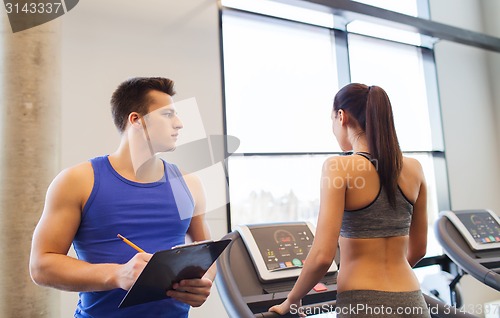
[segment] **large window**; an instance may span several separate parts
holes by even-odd
[[[249,1],[222,1],[232,8],[222,7],[222,31],[226,133],[241,139],[241,147],[228,160],[228,168],[231,228],[238,224],[298,220],[306,220],[315,224],[319,208],[319,190],[321,167],[327,157],[340,154],[340,149],[332,133],[330,117],[334,96],[340,87],[349,82],[357,82],[384,87],[392,101],[397,132],[404,155],[416,158],[423,166],[428,185],[429,229],[428,258],[443,254],[434,237],[432,226],[440,210],[449,206],[447,191],[442,131],[432,50],[418,46],[420,35],[404,33],[398,31],[373,34],[375,29],[370,25],[357,22],[339,29],[334,16],[330,15],[331,23],[327,22],[324,11],[318,18],[307,11],[297,15],[298,7],[288,13],[288,7],[278,8],[276,2],[266,10],[266,1],[254,1],[261,6],[255,10],[238,6]],[[366,5],[383,5],[387,9],[418,16],[417,0],[379,1],[365,1]]]
[[[238,153],[279,153],[332,151],[336,143],[331,139],[322,139],[317,136],[327,136],[331,130],[330,123],[325,118],[329,111],[333,93],[337,88],[336,63],[329,29],[247,14],[228,12],[223,15],[224,67],[227,134],[238,137],[241,142]]]

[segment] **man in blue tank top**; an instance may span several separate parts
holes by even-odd
[[[95,158],[62,171],[54,180],[48,189],[43,213],[34,233],[30,263],[31,276],[35,283],[68,291],[79,291],[79,300],[74,317],[155,317],[187,317],[190,306],[198,307],[203,304],[209,295],[215,275],[214,265],[201,279],[184,280],[174,285],[172,290],[166,291],[167,299],[119,309],[118,305],[154,253],[184,243],[186,234],[195,242],[211,238],[204,216],[205,208],[205,196],[201,183],[195,176],[181,173],[177,167],[156,157],[156,153],[174,150],[179,131],[183,127],[173,105],[174,84],[171,80],[163,78],[133,78],[121,83],[112,96],[111,103],[114,122],[121,135],[121,143],[113,154]],[[139,253],[116,237],[120,233],[142,248],[145,252]],[[72,243],[79,259],[66,255]]]

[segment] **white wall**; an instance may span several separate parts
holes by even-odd
[[[452,209],[488,208],[500,214],[500,197],[498,193],[500,186],[500,165],[498,164],[500,139],[500,129],[498,125],[500,104],[499,82],[500,78],[500,53],[493,53],[480,49],[443,41],[436,45],[435,51],[443,121],[450,187]],[[500,7],[497,1],[458,0],[430,0],[431,20],[474,31],[500,37],[500,24],[498,20]],[[480,283],[468,275],[461,281],[466,309],[473,309],[485,302],[500,299],[500,293]],[[478,309],[473,312],[482,316]]]
[[[135,76],[165,76],[175,80],[178,93],[176,100],[196,97],[207,134],[222,134],[222,100],[218,29],[218,16],[216,0],[151,0],[145,1],[85,0],[63,17],[62,76],[63,80],[62,113],[62,168],[114,150],[119,140],[109,113],[109,100],[112,90],[125,78]],[[485,207],[500,212],[500,172],[498,162],[500,140],[497,122],[500,118],[498,81],[500,76],[499,54],[442,41],[436,45],[436,55],[444,124],[452,206],[456,209]],[[431,0],[431,15],[434,20],[481,32],[488,32],[500,38],[499,3],[491,0]],[[205,317],[207,312],[216,317],[227,317],[214,288],[214,294],[204,306],[193,310],[190,317]],[[214,235],[217,239],[226,232],[224,209],[207,214]],[[477,286],[472,279],[471,286],[478,299],[469,294],[468,301],[472,302],[500,298],[496,292]],[[76,293],[62,293],[61,317],[71,317],[76,303]],[[486,9],[482,10],[478,3],[483,4]]]
[[[489,52],[488,57],[490,81],[490,89],[493,94],[493,99],[496,116],[496,122],[500,123],[500,53]],[[482,12],[484,17],[483,21],[484,25],[485,33],[498,37],[500,36],[500,21],[499,17],[500,9],[500,1],[493,1],[482,1],[483,5]],[[497,123],[497,133],[499,149],[500,149],[500,129]]]
[[[127,78],[137,76],[164,76],[175,80],[177,93],[175,100],[180,101],[192,97],[196,98],[207,134],[222,134],[222,104],[221,73],[219,50],[218,11],[216,0],[150,0],[146,1],[100,0],[81,0],[75,8],[63,17],[62,80],[62,169],[96,156],[113,152],[118,145],[119,139],[110,114],[109,101],[111,94],[118,84]],[[224,317],[225,313],[216,291],[213,287],[212,296],[204,306],[192,310],[191,317],[205,317],[208,311],[218,317]],[[219,238],[226,233],[225,207],[207,214],[213,237]],[[72,317],[77,299],[77,293],[62,293],[61,317]],[[205,187],[224,187],[219,184],[209,184]]]
[[[488,58],[490,53],[484,50],[449,42],[443,41],[436,45],[435,50],[441,101],[452,205],[453,209],[480,208],[490,208],[500,213],[500,198],[497,194],[500,187],[500,170],[496,160],[500,154],[497,147],[499,131],[496,118],[495,93],[490,81],[491,71],[495,65],[491,64]],[[436,21],[479,32],[484,32],[483,17],[480,4],[489,1],[463,0],[459,1],[431,0],[431,18]],[[500,37],[500,32],[497,28],[495,36]],[[493,53],[497,58],[500,53]],[[453,14],[449,13],[453,7]]]

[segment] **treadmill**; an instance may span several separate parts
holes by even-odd
[[[490,210],[479,209],[472,210],[443,211],[435,225],[435,234],[446,255],[462,270],[486,285],[500,291],[500,220],[496,214]],[[463,275],[463,273],[459,273],[450,286],[453,295],[453,288]]]
[[[301,260],[302,257],[286,251],[282,254],[291,255],[291,260],[273,258],[273,249],[286,248],[292,246],[285,243],[305,241],[304,237],[310,234],[300,236],[301,229],[309,228],[314,233],[311,225],[305,222],[287,222],[283,223],[258,224],[245,226],[227,234],[223,239],[231,239],[231,243],[217,260],[218,273],[216,279],[218,291],[228,316],[232,318],[257,318],[298,317],[297,313],[281,316],[273,312],[268,312],[268,308],[284,301],[292,288],[300,271],[300,265],[295,259]],[[334,263],[323,279],[302,299],[303,311],[310,317],[321,316],[326,313],[331,318],[335,309],[337,290],[337,278],[336,265],[339,261],[338,254]],[[431,317],[438,318],[473,318],[477,316],[468,314],[424,294],[425,299],[431,309]],[[264,275],[265,271],[277,273],[274,277]],[[290,238],[284,231],[292,234]]]

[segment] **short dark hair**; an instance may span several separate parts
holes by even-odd
[[[159,77],[135,77],[122,82],[117,88],[112,95],[110,103],[114,122],[120,133],[125,131],[127,124],[128,115],[132,112],[136,112],[142,115],[147,115],[150,102],[150,100],[147,95],[151,91],[158,91],[163,92],[171,96],[175,95],[174,82],[170,79]]]

